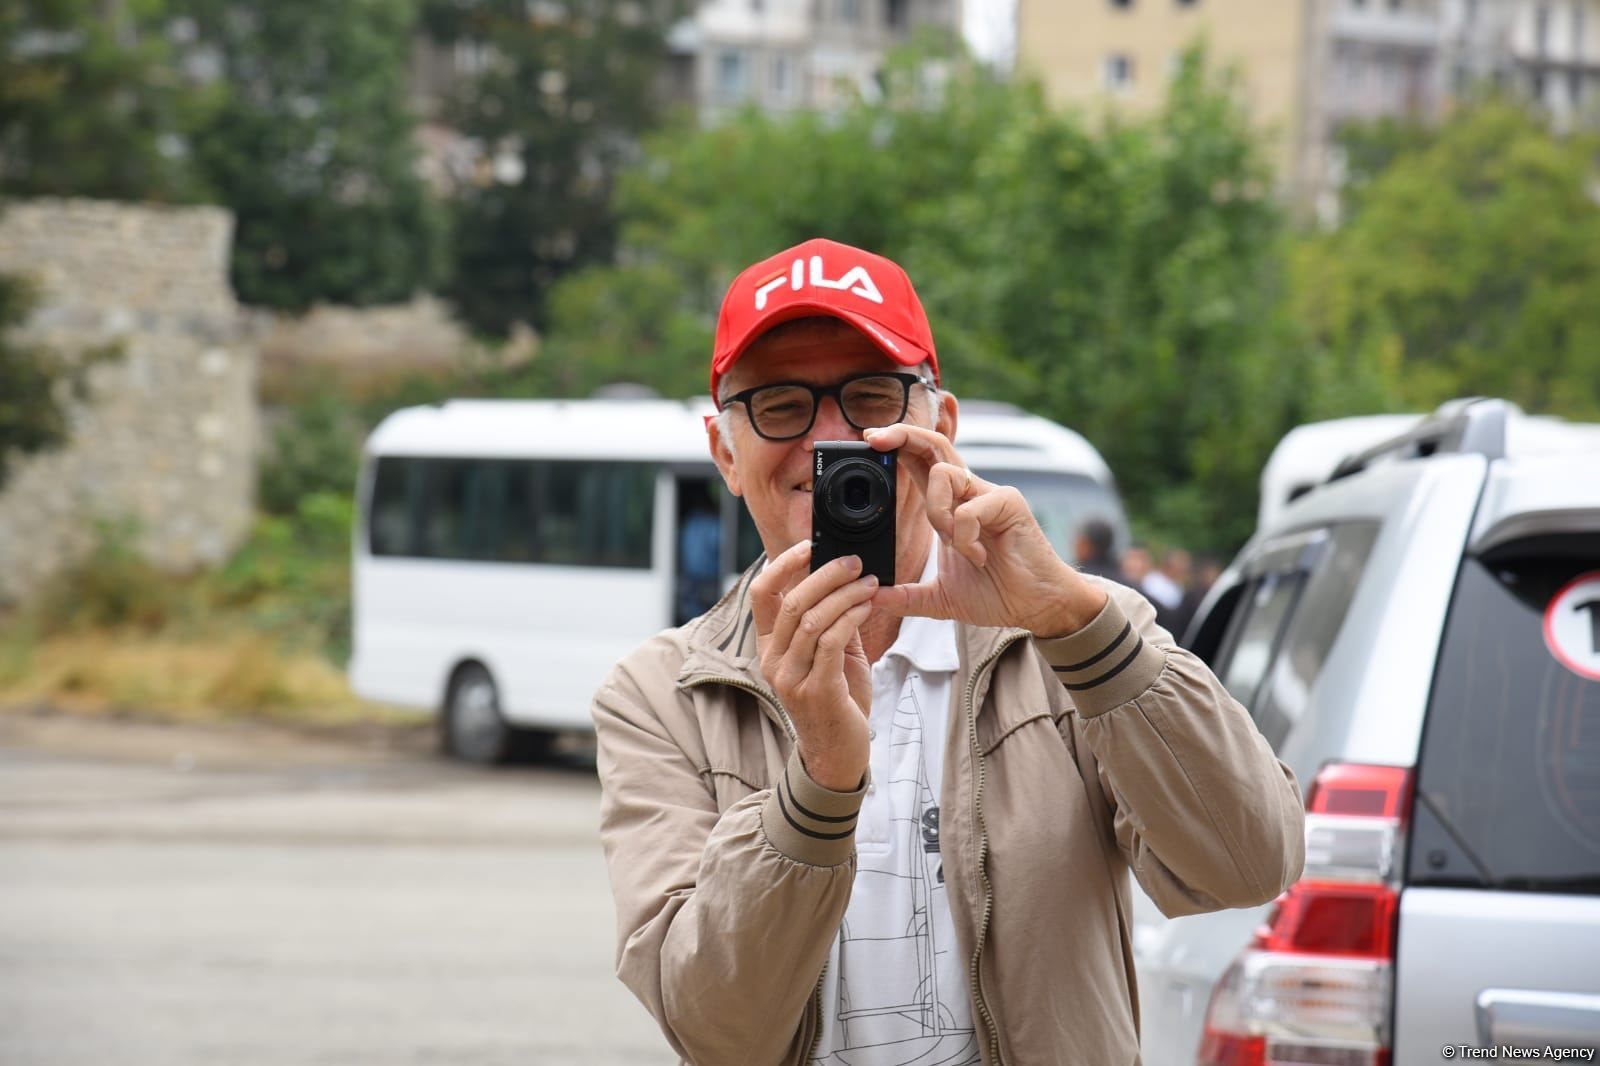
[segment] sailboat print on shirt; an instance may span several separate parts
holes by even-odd
[[[938,808],[921,757],[914,760],[896,760],[888,787],[895,790],[892,810],[916,813],[894,819],[897,849],[910,856],[909,872],[873,868],[869,858],[861,856],[853,893],[868,892],[883,902],[866,913],[850,912],[840,930],[841,966],[836,1019],[844,1045],[817,1062],[831,1066],[976,1066],[982,1060],[973,1028],[957,1028],[944,1002],[966,994],[964,987],[940,989],[938,956],[956,950],[952,939],[941,945],[930,917],[936,907],[947,908],[938,844]],[[894,715],[894,747],[921,753],[922,720],[912,685],[907,685]]]

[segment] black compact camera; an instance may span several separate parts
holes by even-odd
[[[895,583],[896,452],[878,452],[865,442],[819,442],[815,445],[813,475],[813,525],[811,567],[813,572],[831,560],[850,555],[858,555],[863,562],[862,576],[876,575],[883,586]]]

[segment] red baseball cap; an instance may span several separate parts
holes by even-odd
[[[906,272],[890,259],[838,242],[817,237],[748,267],[735,278],[724,299],[718,319],[710,379],[711,394],[715,400],[721,377],[762,333],[783,322],[810,316],[828,316],[843,320],[867,336],[886,356],[907,367],[930,363],[937,384],[939,373],[933,338],[926,314]]]

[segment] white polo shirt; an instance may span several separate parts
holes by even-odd
[[[895,642],[872,668],[870,784],[859,815],[856,832],[857,871],[843,924],[831,949],[822,987],[822,1030],[812,1061],[830,1066],[892,1066],[910,1062],[976,1066],[981,1059],[972,1016],[964,961],[956,945],[938,849],[938,807],[953,680],[959,661],[954,622],[908,616],[903,619]],[[931,581],[938,573],[936,545],[921,578]]]

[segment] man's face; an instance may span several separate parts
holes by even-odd
[[[860,441],[863,435],[845,420],[834,398],[821,399],[812,428],[799,438],[782,441],[765,440],[753,430],[744,404],[732,404],[729,440],[724,440],[716,423],[712,428],[711,451],[730,490],[744,499],[770,558],[812,535],[813,448],[817,441]],[[866,336],[843,324],[830,321],[814,326],[807,324],[753,345],[728,371],[725,388],[730,394],[768,383],[792,381],[829,386],[854,375],[876,371],[904,373],[909,369],[887,358]],[[932,530],[926,519],[922,495],[902,466],[897,481],[897,581],[914,581],[919,577]],[[930,420],[927,387],[913,386],[905,422],[937,429],[954,439],[956,406],[953,397],[941,392],[938,421]],[[917,568],[907,576],[904,569]]]

